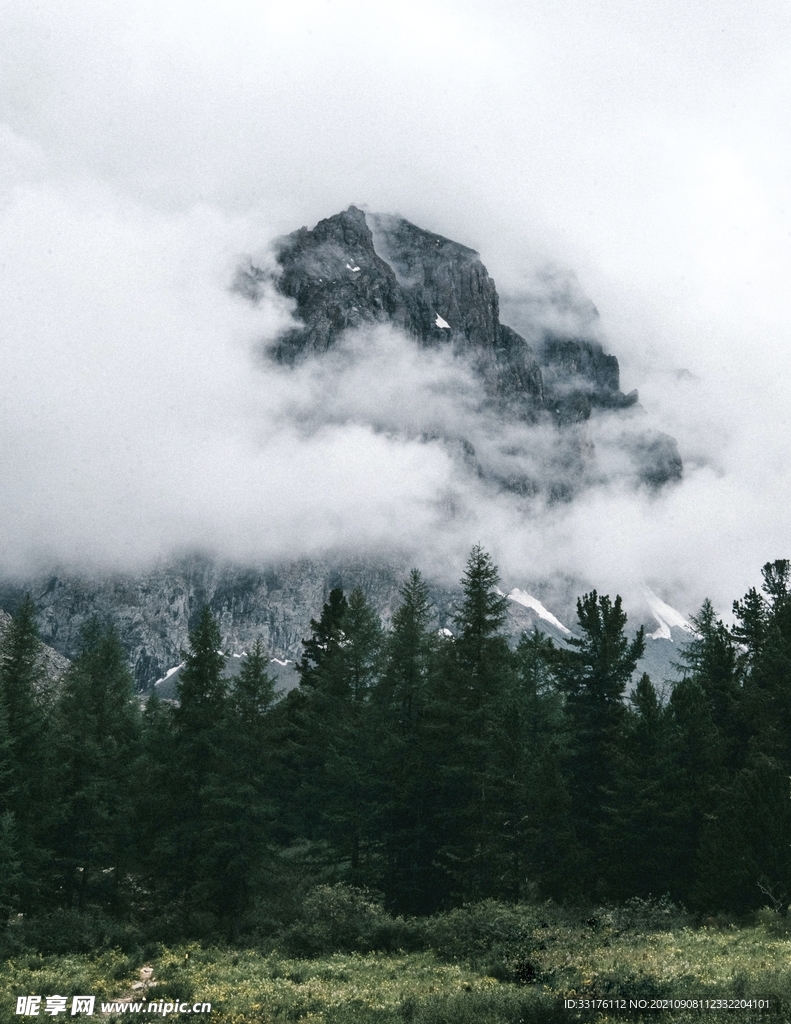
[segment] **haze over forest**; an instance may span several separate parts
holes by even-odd
[[[788,555],[789,461],[789,144],[777,132],[789,119],[789,12],[784,4],[766,2],[746,18],[740,5],[669,2],[638,8],[624,2],[487,5],[485,17],[469,4],[249,3],[142,3],[130,9],[80,0],[66,10],[48,0],[34,8],[11,0],[0,46],[0,547],[4,570],[24,573],[46,566],[137,568],[174,551],[197,547],[239,560],[291,558],[345,548],[360,554],[393,545],[427,570],[456,579],[471,544],[482,543],[515,586],[525,577],[573,576],[628,599],[645,582],[687,613],[709,595],[721,613],[756,580],[761,564]],[[261,359],[261,349],[291,322],[291,306],[273,291],[253,307],[228,287],[245,254],[265,262],[272,239],[352,204],[393,213],[476,249],[498,286],[504,324],[528,306],[540,319],[557,275],[571,272],[600,312],[596,330],[620,363],[622,391],[638,388],[648,423],[677,437],[685,478],[659,495],[610,484],[567,506],[552,505],[525,522],[510,498],[476,489],[437,448],[369,427],[370,409],[415,419],[451,378],[461,390],[472,386],[458,366],[423,360],[393,331],[368,339],[350,374],[334,363],[284,370]],[[454,493],[465,513],[448,520],[446,494]]]

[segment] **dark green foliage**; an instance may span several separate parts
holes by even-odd
[[[279,943],[282,948],[297,956],[313,956],[335,952],[342,952],[407,949],[419,947],[421,943],[417,926],[400,918],[394,918],[385,912],[379,899],[367,890],[338,883],[334,885],[321,885],[312,889],[304,900],[297,921],[285,931]]]
[[[284,700],[273,716],[275,772],[281,781],[276,795],[278,830],[281,842],[302,844],[311,857],[338,865],[344,876],[355,884],[367,882],[375,852],[370,838],[376,821],[377,783],[372,769],[377,741],[371,725],[371,692],[378,675],[384,636],[379,618],[370,607],[361,591],[355,590],[347,601],[341,589],[332,590],[319,620],[311,620],[311,636],[303,642],[305,652],[298,666],[301,686]]]
[[[489,701],[496,701],[500,693],[510,653],[502,629],[506,618],[507,600],[498,589],[499,573],[491,558],[479,545],[472,550],[461,584],[464,599],[454,618],[456,630],[452,661],[456,693],[463,706],[472,711],[483,710]]]
[[[214,843],[223,824],[218,804],[222,799],[217,787],[224,765],[225,722],[228,705],[228,685],[223,673],[225,663],[218,624],[207,607],[203,607],[195,628],[189,633],[189,650],[182,653],[184,661],[177,688],[178,705],[165,709],[157,702],[147,710],[148,728],[145,771],[151,774],[155,783],[155,800],[141,809],[145,831],[154,840],[152,863],[159,869],[152,883],[169,902],[178,906],[186,920],[201,921],[206,928],[219,927],[219,895],[224,881],[217,869],[223,865],[216,859]]]
[[[6,868],[16,880],[13,884],[15,905],[21,910],[31,910],[38,906],[48,883],[51,858],[50,832],[54,822],[54,762],[51,744],[51,696],[46,687],[41,665],[41,647],[35,620],[35,608],[30,598],[26,596],[13,618],[0,645],[0,715],[2,721],[0,745],[0,810],[12,816],[6,819],[6,846],[12,859]]]
[[[172,716],[172,751],[168,757],[170,778],[163,781],[170,805],[157,847],[158,885],[166,882],[169,899],[179,901],[187,928],[208,928],[235,938],[243,924],[245,914],[263,882],[268,860],[269,827],[272,817],[269,789],[269,712],[274,702],[274,684],[266,669],[266,661],[260,641],[255,644],[233,688],[223,674],[225,662],[218,625],[208,608],[204,608],[191,637],[178,687],[180,702],[169,716],[156,706],[149,710],[149,729],[161,737]],[[160,804],[159,813],[168,809]]]
[[[19,904],[19,891],[22,880],[22,864],[19,854],[19,841],[15,818],[12,812],[7,810],[0,812],[0,913],[5,920],[14,911]]]
[[[701,711],[711,736],[712,762],[702,774],[707,786],[700,812],[697,879],[692,896],[698,905],[717,910],[731,908],[740,912],[764,903],[785,914],[791,899],[791,808],[786,784],[791,769],[791,602],[788,561],[780,560],[763,566],[763,594],[753,588],[733,607],[736,623],[730,635],[721,622],[712,627],[713,616],[707,604],[696,623],[700,637],[690,648],[698,657],[692,668],[705,697]],[[714,650],[726,651],[729,657],[713,657]]]
[[[709,809],[702,832],[699,852],[698,877],[693,896],[698,905],[715,910],[742,913],[762,905],[768,906],[785,916],[791,901],[791,808],[788,773],[777,761],[763,754],[753,754],[747,766],[739,770],[720,791],[717,802]]]
[[[19,838],[15,815],[11,808],[15,803],[15,785],[12,744],[9,734],[5,701],[0,693],[0,913],[5,919],[19,903],[19,889],[22,878],[19,851]]]
[[[311,636],[303,642],[304,654],[297,667],[302,687],[316,689],[338,696],[344,696],[351,685],[346,670],[343,646],[344,636],[343,624],[348,610],[348,603],[341,589],[335,588],[331,592],[319,620],[311,620]]]
[[[498,891],[501,866],[503,808],[508,799],[506,779],[496,770],[498,736],[506,715],[507,697],[512,682],[513,658],[503,631],[507,602],[498,589],[499,574],[489,555],[477,546],[472,551],[461,583],[463,599],[454,619],[457,634],[444,648],[430,712],[430,740],[437,763],[437,822],[444,836],[437,852],[437,861],[446,876],[446,900],[471,900]]]
[[[643,629],[630,641],[625,634],[626,618],[619,595],[612,603],[608,596],[599,596],[594,590],[577,601],[578,620],[583,637],[569,639],[569,649],[559,651],[555,670],[559,684],[566,697],[566,707],[572,731],[570,759],[570,780],[574,825],[580,849],[580,879],[589,894],[606,893],[613,865],[609,864],[602,846],[602,830],[610,815],[613,793],[621,766],[627,719],[627,709],[623,699],[627,684],[644,649]]]
[[[523,634],[515,652],[514,669],[507,677],[509,685],[504,691],[500,710],[492,736],[492,770],[503,778],[504,784],[498,791],[500,798],[498,830],[501,846],[501,877],[504,883],[498,895],[518,900],[529,894],[561,895],[569,892],[569,879],[574,877],[575,845],[570,816],[570,798],[565,771],[570,737],[562,697],[555,684],[553,671],[557,651],[551,640],[536,629],[532,634]]]
[[[731,630],[705,602],[678,662],[681,674],[665,704],[647,675],[632,683],[644,642],[641,630],[630,640],[620,599],[588,593],[578,601],[579,634],[559,648],[537,630],[509,644],[497,570],[486,552],[474,547],[466,566],[452,635],[438,632],[427,586],[415,569],[407,579],[388,631],[360,591],[332,590],[304,645],[299,687],[278,701],[261,641],[254,643],[236,679],[227,679],[219,626],[207,607],[201,611],[185,652],[175,705],[151,695],[141,709],[119,639],[111,628],[93,619],[83,632],[79,654],[55,692],[44,685],[33,603],[24,601],[0,649],[0,913],[17,922],[7,930],[8,949],[34,935],[49,948],[67,948],[70,926],[76,943],[205,936],[266,942],[285,928],[294,952],[410,948],[429,941],[414,922],[389,915],[436,913],[430,945],[451,949],[450,932],[499,952],[490,965],[496,976],[526,984],[538,977],[535,956],[519,950],[511,906],[535,899],[638,901],[648,908],[662,892],[702,913],[747,913],[766,905],[784,916],[791,902],[791,571],[786,560],[765,565],[762,586],[735,603]]]
[[[669,746],[670,723],[668,710],[663,705],[648,675],[643,674],[631,694],[624,729],[623,743],[617,754],[616,774],[606,798],[600,833],[604,861],[609,867],[606,884],[608,895],[616,899],[647,898],[656,893],[675,891],[678,886],[679,860],[685,852],[677,849],[677,837],[682,822],[679,815],[680,799],[677,770],[671,758]]]
[[[439,638],[433,626],[433,614],[427,586],[417,570],[413,570],[401,591],[402,602],[393,617],[392,629],[388,638],[382,674],[372,694],[373,728],[378,744],[375,750],[375,772],[380,781],[377,826],[385,858],[385,869],[382,883],[388,905],[399,910],[414,913],[424,912],[434,906],[442,893],[442,878],[436,867],[437,851],[441,838],[438,822],[439,811],[436,778],[435,734],[432,715],[438,668]]]
[[[681,655],[681,666],[685,678],[701,686],[705,699],[707,714],[716,733],[723,761],[735,767],[743,744],[741,728],[740,704],[742,693],[737,671],[737,652],[734,640],[721,620],[717,618],[711,603],[706,599],[698,616],[692,618],[695,635],[687,644]]]
[[[57,763],[57,822],[53,831],[56,873],[68,904],[82,909],[89,903],[115,908],[122,904],[122,880],[131,866],[132,828],[129,811],[132,801],[135,768],[139,752],[140,714],[125,653],[113,627],[91,619],[82,632],[79,654],[64,677],[55,710],[55,743]]]
[[[198,742],[209,734],[223,712],[227,693],[227,682],[222,675],[226,659],[221,650],[222,640],[219,627],[208,606],[203,606],[197,626],[189,634],[189,651],[183,652],[184,666],[180,674],[177,689],[178,702],[174,714],[175,723],[181,734]]]

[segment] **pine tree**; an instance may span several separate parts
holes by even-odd
[[[438,853],[458,898],[469,900],[488,895],[497,889],[498,855],[501,836],[497,833],[503,781],[492,769],[492,751],[497,745],[513,668],[511,652],[503,632],[507,602],[498,589],[499,573],[490,556],[477,545],[471,552],[461,584],[464,597],[454,618],[456,634],[452,643],[447,645],[432,703],[431,724],[438,763],[441,815],[445,838]]]
[[[712,861],[712,851],[716,844],[712,837],[722,810],[729,802],[728,794],[736,769],[743,763],[745,754],[742,708],[742,696],[737,663],[737,650],[729,631],[717,616],[711,602],[706,600],[691,621],[695,632],[682,650],[678,667],[683,671],[682,679],[675,683],[670,703],[671,745],[674,766],[676,822],[674,850],[669,859],[677,864],[675,890],[685,902],[709,907],[712,893],[700,884],[701,874],[719,874]],[[702,844],[707,847],[706,866],[701,859]]]
[[[189,736],[197,741],[202,734],[211,730],[223,711],[227,694],[227,681],[223,675],[226,658],[221,649],[222,640],[218,624],[207,605],[201,609],[196,627],[189,632],[189,651],[181,651],[184,664],[179,675],[177,686],[177,709],[175,713],[176,726],[184,736]]]
[[[536,630],[522,635],[514,656],[514,668],[492,739],[490,772],[497,783],[489,788],[498,799],[497,844],[495,848],[498,862],[497,876],[502,887],[494,895],[519,900],[529,894],[559,896],[567,892],[574,873],[574,847],[570,816],[570,800],[564,772],[569,737],[562,698],[555,686],[552,670],[557,651],[550,638]]]
[[[303,641],[304,653],[297,667],[302,687],[315,689],[337,697],[345,697],[350,685],[344,650],[344,624],[349,605],[341,588],[335,588],[330,593],[319,620],[310,619],[311,636]]]
[[[53,790],[54,767],[49,726],[46,711],[52,699],[41,666],[41,645],[36,624],[35,606],[29,596],[22,601],[0,644],[0,698],[5,710],[5,724],[7,732],[9,777],[6,785],[5,808],[12,814],[17,856],[21,865],[19,881],[20,906],[27,913],[46,901],[51,854],[50,838],[57,806]]]
[[[216,845],[225,824],[223,782],[228,704],[228,682],[223,673],[225,663],[219,626],[208,606],[203,606],[194,629],[189,632],[189,650],[181,653],[184,661],[177,684],[178,705],[173,709],[173,775],[170,782],[173,811],[166,827],[169,831],[168,844],[175,857],[168,873],[172,889],[179,895],[188,919],[196,917],[201,920],[219,922],[222,916],[221,895],[223,891],[222,867],[229,850],[217,851]]]
[[[622,609],[620,595],[612,602],[608,596],[599,596],[595,590],[577,600],[577,611],[582,637],[568,640],[569,649],[559,651],[556,666],[557,680],[566,697],[566,706],[572,728],[573,743],[570,761],[571,788],[576,831],[583,857],[579,878],[590,894],[605,892],[612,865],[607,863],[600,846],[601,832],[606,816],[606,808],[617,777],[625,734],[627,714],[624,698],[626,686],[644,649],[644,637],[642,627],[632,641],[624,634],[627,618]]]
[[[215,899],[229,939],[236,939],[256,894],[266,885],[265,875],[271,866],[270,845],[273,814],[270,773],[272,764],[270,713],[276,699],[274,681],[268,672],[261,638],[255,642],[229,692],[220,738],[217,771],[209,779],[204,794],[207,820],[204,827],[210,856],[204,863],[204,870],[214,876]]]
[[[5,920],[19,904],[19,888],[22,880],[21,865],[19,854],[19,841],[14,811],[11,809],[15,804],[15,775],[13,761],[13,747],[9,733],[5,701],[0,693],[0,912]]]
[[[324,845],[356,885],[365,882],[370,868],[373,786],[370,769],[372,736],[369,726],[371,688],[377,676],[383,637],[381,623],[360,590],[355,590],[348,601],[338,587],[332,590],[318,620],[311,620],[311,636],[303,641],[304,655],[297,667],[300,677],[300,691],[289,695],[276,717],[280,731],[278,762],[284,778],[291,780],[289,802],[298,808],[298,813],[283,807],[285,815],[291,818],[291,833]]]
[[[321,734],[325,758],[324,834],[344,861],[348,859],[349,879],[353,884],[365,884],[371,881],[371,859],[376,796],[372,765],[374,757],[370,695],[380,662],[383,640],[381,621],[358,588],[351,594],[340,623],[342,637],[338,658],[335,664],[336,679],[344,678],[343,685],[317,695],[314,705],[322,714]]]
[[[401,604],[393,615],[392,628],[387,641],[385,667],[377,691],[378,704],[387,708],[389,718],[397,724],[397,731],[405,738],[412,737],[424,717],[430,678],[435,663],[437,644],[436,634],[432,630],[433,611],[428,588],[419,571],[414,568],[401,590]]]
[[[456,637],[454,645],[454,667],[460,698],[465,707],[473,711],[482,710],[490,700],[497,700],[503,684],[503,673],[509,660],[509,650],[502,629],[507,613],[507,600],[498,589],[499,573],[491,558],[479,545],[472,549],[461,583],[464,599],[454,618]]]
[[[232,716],[242,728],[249,730],[253,746],[263,737],[266,715],[275,703],[275,680],[270,676],[267,668],[268,662],[265,655],[262,640],[258,637],[246,657],[230,692],[230,705]],[[255,756],[252,749],[251,754]]]
[[[387,639],[384,669],[373,693],[373,733],[377,790],[376,825],[384,850],[385,866],[382,884],[388,906],[397,912],[422,913],[435,909],[443,888],[435,867],[437,847],[439,843],[435,782],[436,766],[433,759],[427,718],[437,669],[438,635],[432,627],[434,615],[428,588],[419,571],[414,569],[401,590],[401,603],[394,613],[391,631]]]
[[[752,746],[791,768],[791,590],[791,563],[785,559],[765,564],[762,570],[764,597],[751,590],[742,602],[735,602],[733,611],[738,621],[732,633],[740,646],[743,671],[743,705],[744,727]]]
[[[786,559],[764,565],[762,595],[752,588],[742,601],[734,602],[735,625],[732,631],[735,668],[726,690],[729,699],[723,708],[722,685],[707,694],[725,754],[710,787],[712,792],[700,831],[694,898],[701,908],[745,911],[775,900],[778,910],[785,913],[791,894],[791,807],[786,797],[787,780],[791,770],[791,645],[791,566]],[[710,674],[703,672],[704,685]]]
[[[669,715],[648,675],[644,672],[630,696],[622,747],[617,751],[616,770],[604,807],[604,815],[600,831],[603,860],[609,867],[607,878],[607,893],[611,898],[622,900],[635,896],[645,897],[669,893],[680,899],[678,859],[685,853],[677,847],[677,836],[684,820],[679,813],[678,786],[671,757]]]
[[[122,897],[122,882],[129,868],[133,846],[131,829],[132,787],[134,768],[139,752],[140,719],[131,672],[115,628],[90,619],[82,631],[78,655],[64,677],[55,712],[57,725],[56,744],[58,766],[59,818],[55,834],[56,861],[63,888],[80,909],[89,901],[116,908]]]
[[[723,746],[723,755],[730,768],[734,768],[742,759],[744,751],[744,732],[742,726],[741,687],[737,669],[737,653],[733,638],[723,623],[717,616],[710,601],[705,599],[699,614],[691,619],[694,633],[681,652],[680,666],[686,679],[694,680],[704,691],[709,714]]]

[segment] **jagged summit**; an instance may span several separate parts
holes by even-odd
[[[350,330],[387,323],[401,330],[425,348],[449,347],[455,355],[467,361],[482,384],[489,405],[504,419],[534,424],[547,421],[563,429],[587,422],[595,411],[615,413],[637,408],[638,392],[622,393],[617,357],[607,353],[591,331],[585,336],[560,330],[570,300],[566,290],[556,284],[543,301],[558,307],[555,326],[545,326],[547,309],[532,322],[528,311],[525,328],[533,343],[500,320],[500,303],[495,284],[474,249],[419,227],[398,216],[367,213],[355,206],[319,222],[312,230],[303,227],[277,241],[274,252],[281,271],[274,282],[281,293],[295,300],[299,326],[288,331],[271,348],[272,357],[287,365],[328,351]],[[619,457],[632,461],[637,480],[654,487],[681,478],[682,466],[675,440],[642,424],[621,436]],[[593,451],[590,437],[568,435],[561,445],[565,452],[556,462],[574,470],[566,476],[586,474],[584,453]],[[255,301],[268,273],[251,262],[238,273],[237,288]],[[507,474],[521,493],[536,493],[538,486],[519,472]],[[549,488],[555,497],[567,497],[577,489],[560,481]],[[591,322],[598,314],[589,299],[577,296],[574,302],[587,304]]]

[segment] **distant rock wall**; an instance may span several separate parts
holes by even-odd
[[[391,616],[407,571],[373,559],[324,562],[302,560],[284,565],[251,568],[219,563],[207,558],[194,557],[164,562],[150,571],[131,574],[83,575],[64,573],[18,582],[0,582],[0,606],[13,607],[27,591],[37,607],[40,634],[45,643],[70,656],[76,652],[82,627],[93,616],[114,622],[128,653],[138,688],[147,689],[182,660],[180,652],[188,646],[188,635],[205,603],[219,620],[224,643],[229,653],[241,653],[260,636],[269,655],[294,661],[302,656],[302,639],[310,633],[310,619],[319,615],[332,587],[341,586],[348,592],[358,586],[386,621]]]

